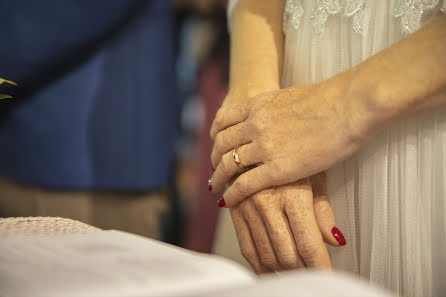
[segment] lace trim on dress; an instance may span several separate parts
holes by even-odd
[[[310,18],[312,22],[313,28],[313,32],[318,35],[322,34],[324,30],[324,26],[327,20],[329,15],[333,15],[337,14],[341,11],[342,7],[339,0],[318,0],[316,5],[313,9]]]
[[[323,34],[324,26],[329,16],[332,15],[338,14],[342,11],[343,7],[340,0],[317,0],[316,4],[312,11],[310,18],[312,22],[313,32],[317,35]],[[345,3],[344,8],[344,16],[348,17],[352,17],[353,27],[356,33],[363,34],[363,18],[364,14],[363,9],[365,0],[344,0]],[[300,25],[301,19],[304,13],[304,9],[302,4],[302,0],[287,0],[285,8],[284,19],[284,32],[290,24],[294,29],[298,29]]]
[[[344,10],[344,16],[348,17],[352,17],[352,25],[355,32],[362,35],[364,33],[363,28],[364,30],[364,12],[365,0],[346,0],[346,2]]]
[[[300,25],[301,18],[303,15],[304,11],[302,3],[302,0],[287,0],[284,13],[283,22],[283,30],[285,34],[285,32],[287,27],[291,25],[294,29],[298,29]]]
[[[344,10],[343,16],[352,18],[352,26],[355,32],[359,34],[364,34],[364,12],[365,0],[344,0],[343,6],[340,0],[317,0],[316,4],[312,11],[310,18],[312,23],[314,34],[319,35],[323,33],[325,24],[329,16],[337,14]],[[408,34],[412,33],[420,28],[422,17],[424,12],[435,8],[442,2],[441,11],[445,12],[446,6],[444,0],[395,0],[395,6],[393,12],[394,18],[401,18],[401,22],[402,30]],[[304,11],[302,0],[287,0],[284,13],[283,26],[284,33],[286,33],[286,29],[290,26],[297,30],[299,28]]]
[[[420,28],[423,14],[425,11],[434,9],[440,4],[440,0],[396,0],[396,4],[393,11],[393,16],[396,18],[401,18],[401,23],[402,29],[405,33],[409,34],[414,32]]]

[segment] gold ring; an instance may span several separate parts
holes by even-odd
[[[237,147],[233,149],[232,154],[234,160],[238,167],[243,168],[243,166],[241,164],[240,158],[237,152]]]

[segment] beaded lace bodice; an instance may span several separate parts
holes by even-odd
[[[343,17],[352,18],[352,26],[355,32],[359,34],[363,34],[364,24],[364,10],[366,0],[315,0],[316,3],[311,11],[310,19],[312,24],[313,32],[317,35],[323,34],[324,26],[327,20],[330,15],[342,15]],[[442,0],[396,0],[393,9],[393,17],[401,20],[401,28],[404,33],[408,34],[412,33],[421,27],[423,14],[428,11],[441,8],[444,13],[445,6]],[[305,12],[303,5],[303,0],[287,0],[285,10],[283,24],[284,32],[290,26],[295,29],[300,28],[301,19]]]

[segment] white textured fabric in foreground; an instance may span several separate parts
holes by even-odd
[[[81,222],[69,219],[57,217],[16,217],[14,218],[0,218],[0,238],[27,235],[53,235],[76,234],[82,234],[100,231],[98,228],[85,224]]]
[[[194,295],[194,297],[202,297],[206,296],[219,297],[231,297],[235,296],[252,297],[270,297],[274,296],[287,297],[393,297],[397,297],[390,293],[367,283],[367,282],[352,278],[352,275],[341,273],[333,273],[321,271],[300,270],[298,271],[291,271],[275,274],[270,274],[260,278],[258,282],[254,285],[243,286],[238,288],[228,288],[224,291],[212,292],[201,295]]]
[[[101,231],[87,234],[75,234],[51,236],[37,235],[11,237],[0,240],[0,296],[17,297],[79,297],[90,296],[113,297],[147,297],[151,296],[162,297],[236,296],[257,297],[267,296],[320,297],[392,297],[389,293],[356,279],[352,275],[312,271],[304,271],[272,274],[264,278],[256,278],[252,273],[240,266],[219,257],[190,251],[151,239],[117,231]]]
[[[180,296],[188,294],[194,296],[208,291],[240,286],[254,283],[254,275],[239,265],[218,257],[194,252],[151,239],[123,232],[111,230],[84,234],[15,236],[0,239],[0,296],[17,297],[83,297],[87,296],[118,297]]]

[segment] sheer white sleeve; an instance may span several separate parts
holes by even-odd
[[[238,2],[240,0],[230,0],[228,1],[227,12],[227,19],[228,29],[230,32],[230,28],[232,12],[235,6]]]

